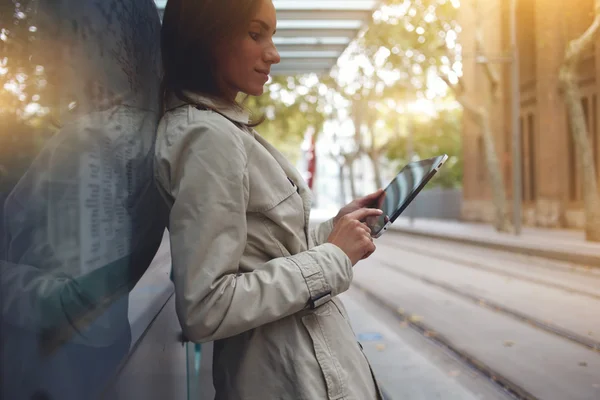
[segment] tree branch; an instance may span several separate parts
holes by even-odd
[[[441,76],[441,78],[454,93],[455,93],[456,99],[463,107],[466,111],[478,117],[482,116],[481,115],[481,109],[466,99],[464,92],[464,86],[457,84],[452,84],[447,76]],[[458,81],[461,82],[461,80]]]
[[[389,147],[389,146],[392,142],[392,139],[388,139],[386,142],[374,149],[374,150],[376,153],[377,154],[382,154],[385,149]]]
[[[459,85],[457,83],[456,85],[451,83],[448,77],[449,76],[442,75],[444,76],[439,76],[454,93],[457,96],[463,95],[462,94],[464,90],[464,87],[459,87]]]
[[[339,159],[342,157],[343,159],[343,154],[336,154],[332,152],[334,151],[329,151],[328,153],[329,157],[333,159],[339,165],[344,165],[344,161]]]
[[[565,64],[569,66],[578,64],[587,48],[593,43],[594,43],[600,29],[600,0],[596,0],[596,12],[595,19],[585,32],[580,37],[569,42],[566,53],[565,60]]]
[[[493,94],[496,94],[499,87],[500,80],[498,72],[491,62],[487,61],[483,63],[483,64],[486,75],[490,83]],[[476,47],[476,54],[485,55],[485,48],[482,35],[480,25],[476,29],[475,37]],[[478,26],[480,23],[478,21]]]
[[[370,138],[370,147],[368,150],[369,153],[373,153],[376,147],[375,140],[374,123],[374,118],[371,116],[369,116],[367,122],[367,127]]]
[[[349,165],[353,163],[358,157],[361,153],[360,149],[355,151],[346,153],[343,153],[339,154],[343,157],[345,166],[346,165]]]
[[[364,146],[360,131],[361,129],[362,123],[361,119],[360,111],[355,113],[353,120],[355,132],[354,133],[354,140],[359,152],[365,151],[364,150]]]

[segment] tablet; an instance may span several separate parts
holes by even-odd
[[[381,209],[384,213],[380,216],[368,217],[365,222],[371,230],[371,235],[375,238],[380,237],[408,206],[417,195],[448,159],[448,155],[444,154],[439,156],[423,160],[415,161],[408,164],[404,167],[390,183],[380,197],[367,207]]]

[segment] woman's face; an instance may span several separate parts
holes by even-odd
[[[257,97],[263,93],[265,83],[268,81],[271,65],[279,63],[280,57],[273,43],[273,38],[276,28],[276,12],[271,0],[260,0],[260,4],[246,31],[227,45],[222,47],[218,55],[218,74],[230,100],[234,99],[239,91]]]

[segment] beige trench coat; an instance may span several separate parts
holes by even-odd
[[[200,110],[173,98],[167,105],[168,110],[159,126],[156,149],[156,180],[170,207],[169,227],[176,298],[176,311],[185,336],[194,342],[214,341],[213,377],[217,400],[307,399],[346,399],[367,400],[379,398],[379,392],[368,362],[363,354],[338,295],[348,289],[353,276],[353,268],[349,259],[341,249],[325,241],[332,228],[332,221],[325,222],[309,233],[310,191],[296,169],[274,148],[254,131],[240,127],[239,123],[248,123],[248,116],[230,108],[219,107],[207,98],[187,93],[213,110]]]

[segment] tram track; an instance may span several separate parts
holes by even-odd
[[[472,302],[481,307],[490,309],[508,316],[569,341],[585,347],[589,349],[600,353],[600,342],[583,336],[551,323],[545,322],[532,316],[505,306],[499,303],[474,294],[469,293],[454,286],[438,280],[433,279],[423,275],[415,273],[398,265],[383,261],[379,261],[381,264],[395,272],[443,290],[454,295]]]
[[[554,289],[560,290],[566,293],[579,295],[600,301],[600,294],[563,284],[549,281],[549,280],[527,276],[522,274],[507,271],[501,267],[493,267],[476,261],[472,261],[464,258],[450,255],[446,252],[441,254],[417,247],[413,246],[393,244],[395,249],[423,256],[457,264],[461,266],[483,271],[491,273],[496,275],[519,280]],[[598,276],[592,275],[591,278],[600,280]],[[537,265],[538,268],[544,268],[543,266]],[[565,272],[563,269],[559,272]],[[577,273],[582,274],[579,270]]]
[[[587,273],[584,267],[551,262],[550,268],[545,268],[544,259],[489,253],[462,245],[449,246],[436,240],[423,243],[382,240],[379,249],[356,275],[352,285],[384,312],[428,341],[506,394],[515,399],[562,398],[588,399],[589,391],[597,390],[591,367],[596,368],[600,349],[600,341],[595,335],[598,324],[591,319],[600,299],[600,291],[595,291],[595,284],[600,278],[595,269]],[[544,366],[554,373],[554,379],[544,371]],[[567,377],[569,383],[563,383],[559,377]]]
[[[540,400],[526,389],[467,351],[454,345],[454,343],[446,337],[427,324],[421,321],[414,315],[402,309],[400,309],[391,301],[384,298],[383,296],[376,294],[365,285],[354,281],[352,285],[366,296],[370,300],[387,311],[392,315],[401,323],[409,327],[448,353],[474,371],[490,381],[511,397],[517,400]]]

